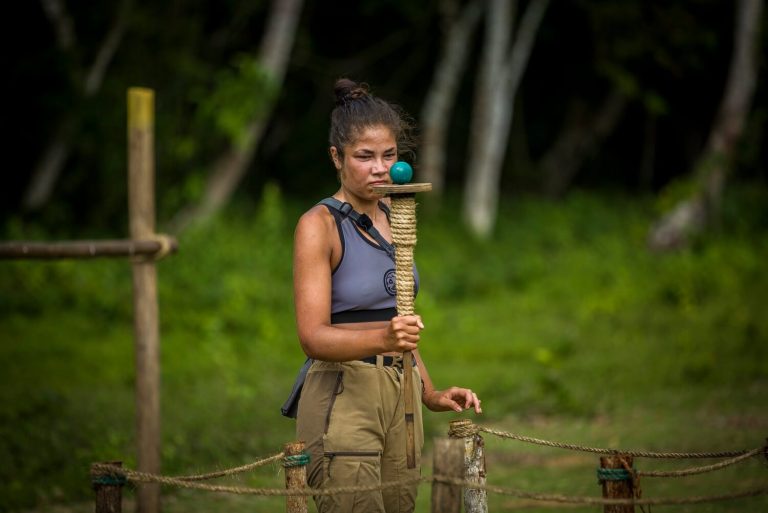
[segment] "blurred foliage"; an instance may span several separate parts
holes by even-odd
[[[341,75],[371,83],[373,92],[398,103],[418,118],[440,49],[440,4],[374,0],[337,2],[331,11],[321,2],[306,1],[285,81],[279,89],[265,77],[257,58],[270,6],[270,2],[184,0],[168,3],[134,3],[124,37],[96,95],[84,99],[71,80],[72,72],[87,65],[96,54],[116,7],[66,3],[76,32],[76,47],[71,53],[56,50],[55,31],[35,2],[21,5],[17,22],[28,28],[29,39],[14,54],[7,73],[15,79],[7,85],[14,100],[4,114],[15,127],[7,144],[21,156],[21,173],[11,173],[0,195],[0,211],[4,217],[16,216],[26,229],[38,224],[61,236],[101,236],[124,228],[126,195],[121,184],[125,173],[125,90],[131,86],[146,86],[156,90],[156,128],[158,213],[161,223],[201,197],[210,168],[232,142],[240,140],[249,119],[259,115],[267,101],[276,95],[276,107],[252,166],[237,193],[255,202],[264,184],[273,180],[290,196],[312,196],[316,187],[334,184],[335,174],[326,159],[327,119],[333,105],[332,84]],[[733,5],[707,0],[592,2],[583,1],[551,3],[521,88],[518,117],[525,135],[521,143],[533,166],[556,139],[571,102],[597,106],[612,88],[619,87],[631,101],[615,132],[578,176],[575,186],[593,188],[607,185],[632,192],[650,185],[659,191],[669,182],[689,174],[719,102],[730,56]],[[70,155],[50,202],[39,212],[22,212],[19,206],[36,161],[60,125],[68,120],[75,126]],[[447,160],[449,186],[463,183],[468,123],[477,62],[468,63],[451,127],[450,155]],[[767,101],[765,88],[759,88],[736,174],[741,177],[765,179],[764,120]],[[503,187],[513,191],[539,190],[538,175],[523,166],[507,166]],[[654,119],[654,164],[652,177],[638,178],[647,115]],[[370,37],[369,26],[379,26],[377,37]]]
[[[469,385],[483,397],[485,423],[547,418],[567,426],[653,412],[658,445],[690,444],[690,433],[678,425],[685,412],[693,419],[705,407],[722,414],[766,419],[755,398],[767,390],[764,363],[768,357],[768,321],[763,313],[768,287],[763,258],[768,248],[768,196],[763,188],[732,188],[723,207],[725,229],[687,250],[660,258],[644,251],[646,227],[653,213],[653,198],[638,200],[619,194],[574,193],[562,204],[521,196],[506,196],[495,242],[477,241],[458,227],[458,215],[451,209],[421,212],[416,256],[422,280],[416,307],[426,322],[421,351],[438,386]],[[284,196],[277,183],[264,186],[256,208],[244,203],[183,234],[179,252],[158,264],[162,343],[163,471],[171,475],[238,465],[276,452],[293,434],[293,422],[280,416],[279,409],[304,358],[295,335],[291,289],[291,232],[301,212],[310,205]],[[86,470],[91,461],[119,459],[134,467],[132,322],[130,266],[123,261],[6,262],[0,274],[0,458],[0,511],[89,498]],[[427,439],[443,433],[453,414],[426,414]],[[727,429],[720,438],[697,439],[698,443],[732,447]],[[575,436],[565,427],[561,439]]]
[[[197,105],[200,126],[212,125],[232,142],[236,144],[242,144],[247,125],[255,119],[264,115],[270,98],[277,92],[267,73],[253,56],[242,54],[236,56],[231,67],[220,71],[216,74],[212,91],[200,90],[194,94],[194,101]]]

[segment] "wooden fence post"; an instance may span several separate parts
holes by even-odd
[[[634,486],[632,476],[628,470],[632,468],[633,460],[631,456],[624,455],[620,455],[600,457],[600,468],[598,471],[598,479],[602,486],[602,492],[603,498],[626,499],[630,499],[634,498]],[[604,505],[604,513],[635,513],[634,505]]]
[[[133,260],[135,367],[135,384],[137,453],[137,466],[139,471],[157,474],[160,472],[159,337],[156,270],[154,260],[148,258]],[[128,111],[128,179],[130,235],[132,239],[151,239],[155,233],[154,104],[154,91],[143,88],[129,88],[127,97]],[[160,503],[160,489],[158,484],[142,484],[137,487],[137,512],[142,513],[159,513]]]
[[[463,479],[464,447],[464,440],[453,438],[436,438],[434,445],[433,476]],[[432,486],[431,513],[459,513],[461,509],[461,486],[434,481]]]
[[[95,495],[95,513],[121,513],[122,509],[122,487],[125,481],[124,479],[116,476],[103,469],[97,469],[92,465],[90,473]],[[104,464],[120,467],[122,467],[122,462],[118,461],[112,462],[104,462]]]
[[[306,488],[307,484],[307,479],[306,466],[308,462],[308,455],[304,452],[305,446],[305,442],[301,441],[298,441],[285,444],[284,449],[285,456],[284,461],[286,489],[299,489]],[[286,496],[286,509],[287,513],[308,513],[308,496]]]
[[[484,440],[473,427],[472,419],[450,421],[449,436],[462,440],[464,444],[464,478],[469,481],[483,485],[486,485],[486,469],[484,451]],[[466,513],[488,513],[487,490],[473,488],[464,488],[464,507]]]

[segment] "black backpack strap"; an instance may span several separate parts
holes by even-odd
[[[309,369],[313,361],[312,359],[307,358],[304,363],[298,374],[289,397],[282,406],[281,411],[282,415],[291,418],[297,418],[298,404],[305,380]]]
[[[374,239],[394,261],[394,247],[376,230],[370,218],[365,214],[361,214],[354,210],[351,204],[344,202],[332,197],[329,197],[322,200],[318,203],[335,209],[343,215],[351,218],[354,222]]]
[[[385,214],[389,222],[390,221],[391,223],[390,212],[390,207],[381,201],[378,202],[379,209],[383,211]]]

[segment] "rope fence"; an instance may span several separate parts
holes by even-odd
[[[569,450],[609,455],[620,454],[638,457],[665,459],[686,459],[736,457],[744,455],[750,451],[746,450],[711,452],[658,452],[639,450],[630,450],[592,447],[540,439],[485,427],[472,424],[471,421],[456,421],[451,427],[448,435],[463,438],[483,432],[494,435],[500,438],[515,440],[538,445]]]
[[[520,498],[552,502],[594,505],[671,505],[694,504],[757,496],[768,494],[768,486],[727,494],[673,498],[647,499],[609,499],[593,497],[528,492],[518,489],[489,485],[481,485],[473,481],[442,475],[425,476],[371,485],[345,486],[319,489],[306,487],[293,489],[275,488],[261,488],[203,484],[188,480],[136,471],[108,464],[93,464],[93,469],[106,473],[112,479],[94,478],[94,484],[122,485],[126,482],[139,483],[153,483],[181,488],[242,495],[271,496],[325,496],[384,490],[419,483],[444,483],[464,488],[479,489],[494,493]]]
[[[287,444],[284,451],[244,465],[203,474],[171,477],[128,469],[115,462],[95,463],[91,466],[92,483],[97,493],[97,512],[115,510],[99,508],[99,500],[121,500],[119,491],[125,483],[144,484],[153,483],[159,485],[218,493],[261,496],[283,496],[287,498],[288,513],[302,513],[307,511],[307,497],[312,496],[324,496],[386,490],[404,486],[432,484],[432,512],[443,511],[444,505],[435,506],[440,487],[445,487],[465,493],[465,512],[488,511],[487,504],[467,503],[468,500],[485,500],[486,492],[518,498],[545,502],[552,507],[559,504],[578,505],[600,505],[606,508],[627,507],[619,511],[634,511],[634,506],[679,505],[718,502],[768,495],[768,485],[735,492],[701,496],[652,498],[640,498],[639,477],[681,477],[720,470],[762,455],[768,458],[768,445],[748,450],[709,452],[675,452],[629,451],[589,447],[528,437],[475,425],[470,420],[451,421],[448,438],[437,440],[435,450],[443,456],[440,460],[436,457],[432,475],[367,485],[312,488],[306,485],[306,465],[310,462],[302,441]],[[533,492],[507,487],[485,484],[485,458],[483,454],[481,432],[537,445],[617,456],[619,464],[613,467],[598,468],[598,479],[604,486],[603,497],[583,496]],[[286,488],[261,488],[200,483],[200,481],[232,476],[279,462],[284,466],[286,477]],[[682,459],[691,458],[727,458],[715,464],[668,471],[639,471],[632,467],[632,457]],[[444,446],[437,447],[437,442],[454,443],[460,457],[454,468],[444,467]],[[605,495],[606,484],[621,482],[630,491],[621,496]],[[482,495],[466,493],[468,491],[483,491]],[[482,462],[470,460],[481,457]]]

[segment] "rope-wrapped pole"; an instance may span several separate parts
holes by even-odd
[[[433,185],[427,183],[417,183],[415,184],[389,185],[374,186],[377,192],[390,195],[391,201],[390,221],[395,252],[396,306],[398,315],[414,315],[414,293],[413,256],[416,243],[416,210],[415,193],[430,191]],[[406,451],[408,468],[416,468],[415,449],[413,375],[413,355],[409,351],[403,353],[404,404],[406,427]]]
[[[391,209],[390,218],[392,234],[395,250],[396,304],[398,315],[414,315],[414,289],[415,285],[413,272],[414,250],[417,242],[416,211],[415,194],[392,194],[391,199]]]
[[[93,488],[95,495],[95,513],[121,513],[122,509],[122,488],[126,481],[125,476],[119,475],[112,471],[103,469],[103,465],[107,465],[117,468],[122,467],[122,462],[118,461],[113,461],[100,464],[92,464],[90,472]]]
[[[604,498],[613,499],[631,499],[635,498],[639,491],[636,486],[636,476],[632,467],[633,459],[631,456],[620,454],[612,456],[600,457],[600,467],[598,470],[598,480],[602,487],[602,494]],[[606,504],[603,509],[604,513],[634,513],[635,509],[633,505],[614,505]]]
[[[484,440],[479,434],[477,427],[468,419],[450,421],[449,437],[463,439],[464,445],[464,479],[471,482],[486,486],[486,470],[484,450]],[[466,513],[488,513],[487,496],[487,490],[478,488],[464,488],[464,509]]]
[[[290,490],[295,489],[303,489],[307,487],[307,477],[306,466],[309,460],[309,456],[304,451],[306,442],[300,441],[285,444],[284,449],[284,460],[286,489]],[[308,503],[307,496],[286,496],[286,513],[308,513]]]

